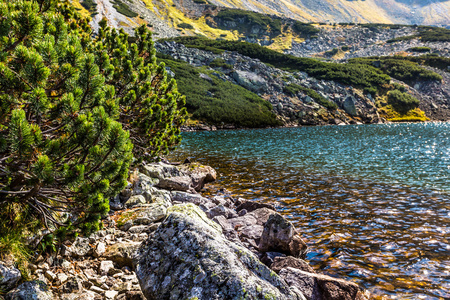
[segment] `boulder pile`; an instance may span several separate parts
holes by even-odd
[[[274,209],[273,205],[238,199],[222,194],[207,198],[198,193],[205,183],[215,180],[216,174],[212,168],[191,163],[176,165],[161,162],[142,166],[131,176],[129,186],[110,202],[112,210],[104,220],[104,229],[88,237],[78,237],[72,242],[62,245],[55,254],[46,257],[40,256],[30,265],[32,280],[18,285],[21,273],[12,266],[0,264],[0,287],[9,291],[4,299],[215,299],[306,299],[310,300],[367,299],[367,295],[362,292],[356,284],[317,273],[303,260],[308,247],[301,237],[301,232]]]

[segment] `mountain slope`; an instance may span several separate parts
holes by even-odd
[[[75,5],[86,14],[92,13],[94,27],[104,16],[108,19],[111,25],[121,27],[130,33],[137,24],[145,23],[152,24],[161,37],[171,37],[185,34],[201,34],[213,38],[222,37],[228,39],[238,39],[236,33],[215,28],[208,24],[209,17],[215,14],[223,8],[235,8],[288,18],[304,22],[352,23],[382,23],[405,24],[440,25],[448,26],[450,22],[450,0],[443,1],[435,0],[369,0],[359,1],[335,0],[187,0],[71,0]],[[189,24],[193,27],[179,27],[180,24]]]

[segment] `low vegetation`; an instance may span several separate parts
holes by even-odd
[[[419,100],[412,96],[404,92],[402,92],[398,90],[393,90],[388,92],[387,97],[387,103],[393,107],[397,112],[404,114],[413,109],[417,108],[420,104]]]
[[[97,14],[97,10],[96,9],[97,5],[95,1],[93,0],[83,0],[83,1],[79,3],[87,10],[90,12],[92,16],[93,16]]]
[[[316,102],[330,110],[334,110],[338,109],[336,103],[325,98],[312,89],[301,86],[297,84],[289,84],[284,87],[284,92],[289,95],[294,96],[298,94],[300,92],[302,92],[316,101]]]
[[[408,51],[422,53],[431,52],[431,48],[427,47],[411,47],[413,48],[409,48]]]
[[[272,107],[270,103],[264,100],[257,95],[239,86],[223,80],[217,77],[220,73],[199,68],[194,67],[189,64],[182,61],[177,61],[167,56],[160,55],[161,59],[175,74],[180,92],[186,95],[186,107],[192,118],[198,120],[215,125],[232,124],[239,127],[264,127],[281,125],[272,111]],[[218,60],[214,63],[222,66],[223,61]],[[200,78],[201,73],[206,74]]]
[[[432,71],[426,69],[420,66],[415,62],[399,56],[391,57],[385,57],[356,58],[348,60],[349,64],[363,65],[367,65],[374,66],[381,70],[386,74],[392,77],[410,84],[417,81],[442,80],[442,76]]]
[[[401,41],[405,41],[415,39],[420,39],[424,42],[450,42],[450,29],[443,28],[439,27],[425,26],[417,26],[418,32],[417,34],[409,36],[403,36],[388,40],[387,43],[392,43]]]
[[[133,18],[138,16],[138,14],[131,10],[130,9],[127,5],[120,0],[112,0],[113,6],[117,11],[118,12],[128,17]]]
[[[178,37],[176,38],[168,39],[185,45],[188,47],[193,47],[206,50],[213,50],[217,52],[226,50],[231,51],[236,51],[241,54],[252,58],[256,58],[267,64],[290,71],[303,71],[316,78],[320,79],[333,80],[345,84],[364,89],[366,92],[374,94],[378,91],[383,84],[388,84],[390,80],[389,76],[385,74],[380,70],[367,63],[354,63],[350,64],[328,63],[310,58],[301,58],[280,53],[255,44],[236,41],[211,40],[206,38],[194,37]]]

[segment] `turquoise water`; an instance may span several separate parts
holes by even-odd
[[[419,123],[413,124],[396,124],[310,127],[183,133],[183,143],[171,158],[181,160],[186,157],[215,167],[219,173],[219,180],[205,192],[213,193],[224,187],[234,195],[256,200],[275,203],[278,209],[294,223],[308,243],[310,248],[307,258],[311,265],[322,272],[357,282],[380,297],[387,295],[388,299],[450,299],[450,123]]]

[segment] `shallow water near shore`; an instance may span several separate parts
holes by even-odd
[[[295,224],[311,248],[306,258],[313,267],[323,273],[357,282],[376,295],[388,295],[388,299],[450,299],[450,123],[422,123],[418,124],[395,124],[309,127],[184,133],[182,145],[169,158],[182,161],[185,157],[215,167],[219,174],[217,182],[207,187],[205,193],[215,193],[224,187],[233,195],[249,199],[274,203],[279,211]]]

